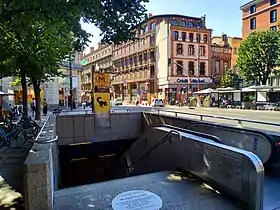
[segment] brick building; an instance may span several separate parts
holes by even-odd
[[[259,30],[277,30],[277,25],[280,19],[280,0],[254,0],[240,7],[242,11],[243,15],[242,16],[242,35],[243,39],[247,37],[252,31]],[[278,75],[271,74],[269,79],[268,82],[271,86],[279,87],[280,85],[280,76]]]
[[[214,36],[212,39],[212,54],[211,63],[212,75],[214,79],[213,84],[214,82],[216,86],[219,86],[221,78],[222,78],[228,68],[232,69],[235,73],[236,72],[237,58],[237,53],[239,48],[242,41],[242,38],[236,37],[229,37],[225,34],[221,35],[223,36]]]
[[[252,31],[257,30],[269,30],[267,29],[277,30],[277,22],[278,22],[280,18],[279,14],[280,12],[280,1],[278,0],[254,0],[240,7],[242,11],[242,37],[243,39],[247,37]]]
[[[211,52],[211,36],[212,30],[206,28],[205,17],[199,18],[180,15],[160,15],[154,16],[150,15],[146,21],[140,24],[137,34],[138,40],[124,43],[113,47],[113,62],[115,66],[115,76],[112,82],[116,96],[121,98],[129,102],[133,102],[140,98],[145,101],[151,102],[154,97],[162,98],[168,100],[172,97],[178,97],[183,92],[187,92],[187,87],[189,87],[194,91],[208,86],[211,82],[210,76]],[[167,64],[170,59],[170,65]]]

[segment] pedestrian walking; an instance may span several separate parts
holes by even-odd
[[[44,99],[43,106],[43,113],[46,117],[48,110],[48,105],[46,99]]]

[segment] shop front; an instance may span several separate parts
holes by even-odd
[[[189,79],[185,77],[171,77],[167,84],[160,87],[161,93],[161,97],[167,101],[170,102],[174,100],[181,101],[185,99],[194,92],[198,90],[201,90],[207,88],[212,83],[212,79],[208,77],[192,78]]]

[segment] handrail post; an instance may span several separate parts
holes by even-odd
[[[239,127],[243,127],[243,123],[241,119],[238,120],[238,125]]]

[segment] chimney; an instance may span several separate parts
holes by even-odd
[[[201,28],[206,28],[206,15],[205,15],[201,17],[201,23],[202,21]]]
[[[94,47],[90,47],[90,52],[92,53],[94,51]]]
[[[101,43],[98,43],[98,48],[102,48],[100,47],[105,46]]]
[[[153,16],[152,13],[149,13],[148,15],[148,19],[149,18]]]
[[[222,41],[226,43],[227,43],[227,35],[226,34],[222,34]]]

